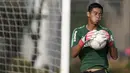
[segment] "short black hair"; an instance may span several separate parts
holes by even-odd
[[[88,12],[91,12],[93,8],[100,8],[102,11],[103,14],[103,7],[98,3],[93,3],[89,5],[88,8]]]

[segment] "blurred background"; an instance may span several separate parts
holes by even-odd
[[[113,33],[116,45],[116,46],[118,49],[119,55],[119,59],[115,61],[110,58],[109,61],[110,65],[110,69],[111,73],[130,73],[130,65],[128,61],[129,61],[128,59],[129,55],[124,52],[126,49],[130,49],[130,7],[129,9],[130,0],[71,0],[71,35],[72,33],[72,32],[76,27],[81,26],[87,23],[87,19],[86,15],[87,7],[88,5],[94,2],[98,2],[99,3],[103,6],[104,10],[103,18],[101,22],[101,25],[109,28]],[[80,60],[78,58],[74,59],[71,58],[70,67],[70,72],[73,73],[80,73],[79,70],[80,64]]]

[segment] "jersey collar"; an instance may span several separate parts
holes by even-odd
[[[100,30],[101,26],[100,28],[100,24],[99,23],[96,29],[96,30]],[[84,26],[86,30],[87,31],[91,31],[87,29],[85,24]]]

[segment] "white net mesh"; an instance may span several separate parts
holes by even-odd
[[[60,68],[60,62],[61,54],[60,50],[61,46],[61,11],[61,0],[0,0],[0,73],[45,73],[43,72],[50,73],[58,73]]]

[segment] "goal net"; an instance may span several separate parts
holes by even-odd
[[[62,33],[61,23],[63,23],[61,19],[62,13],[62,1],[60,0],[0,0],[0,73],[60,73],[61,67],[61,58],[63,58],[61,55],[62,45],[61,47],[62,41],[61,35],[62,36],[63,36]]]

